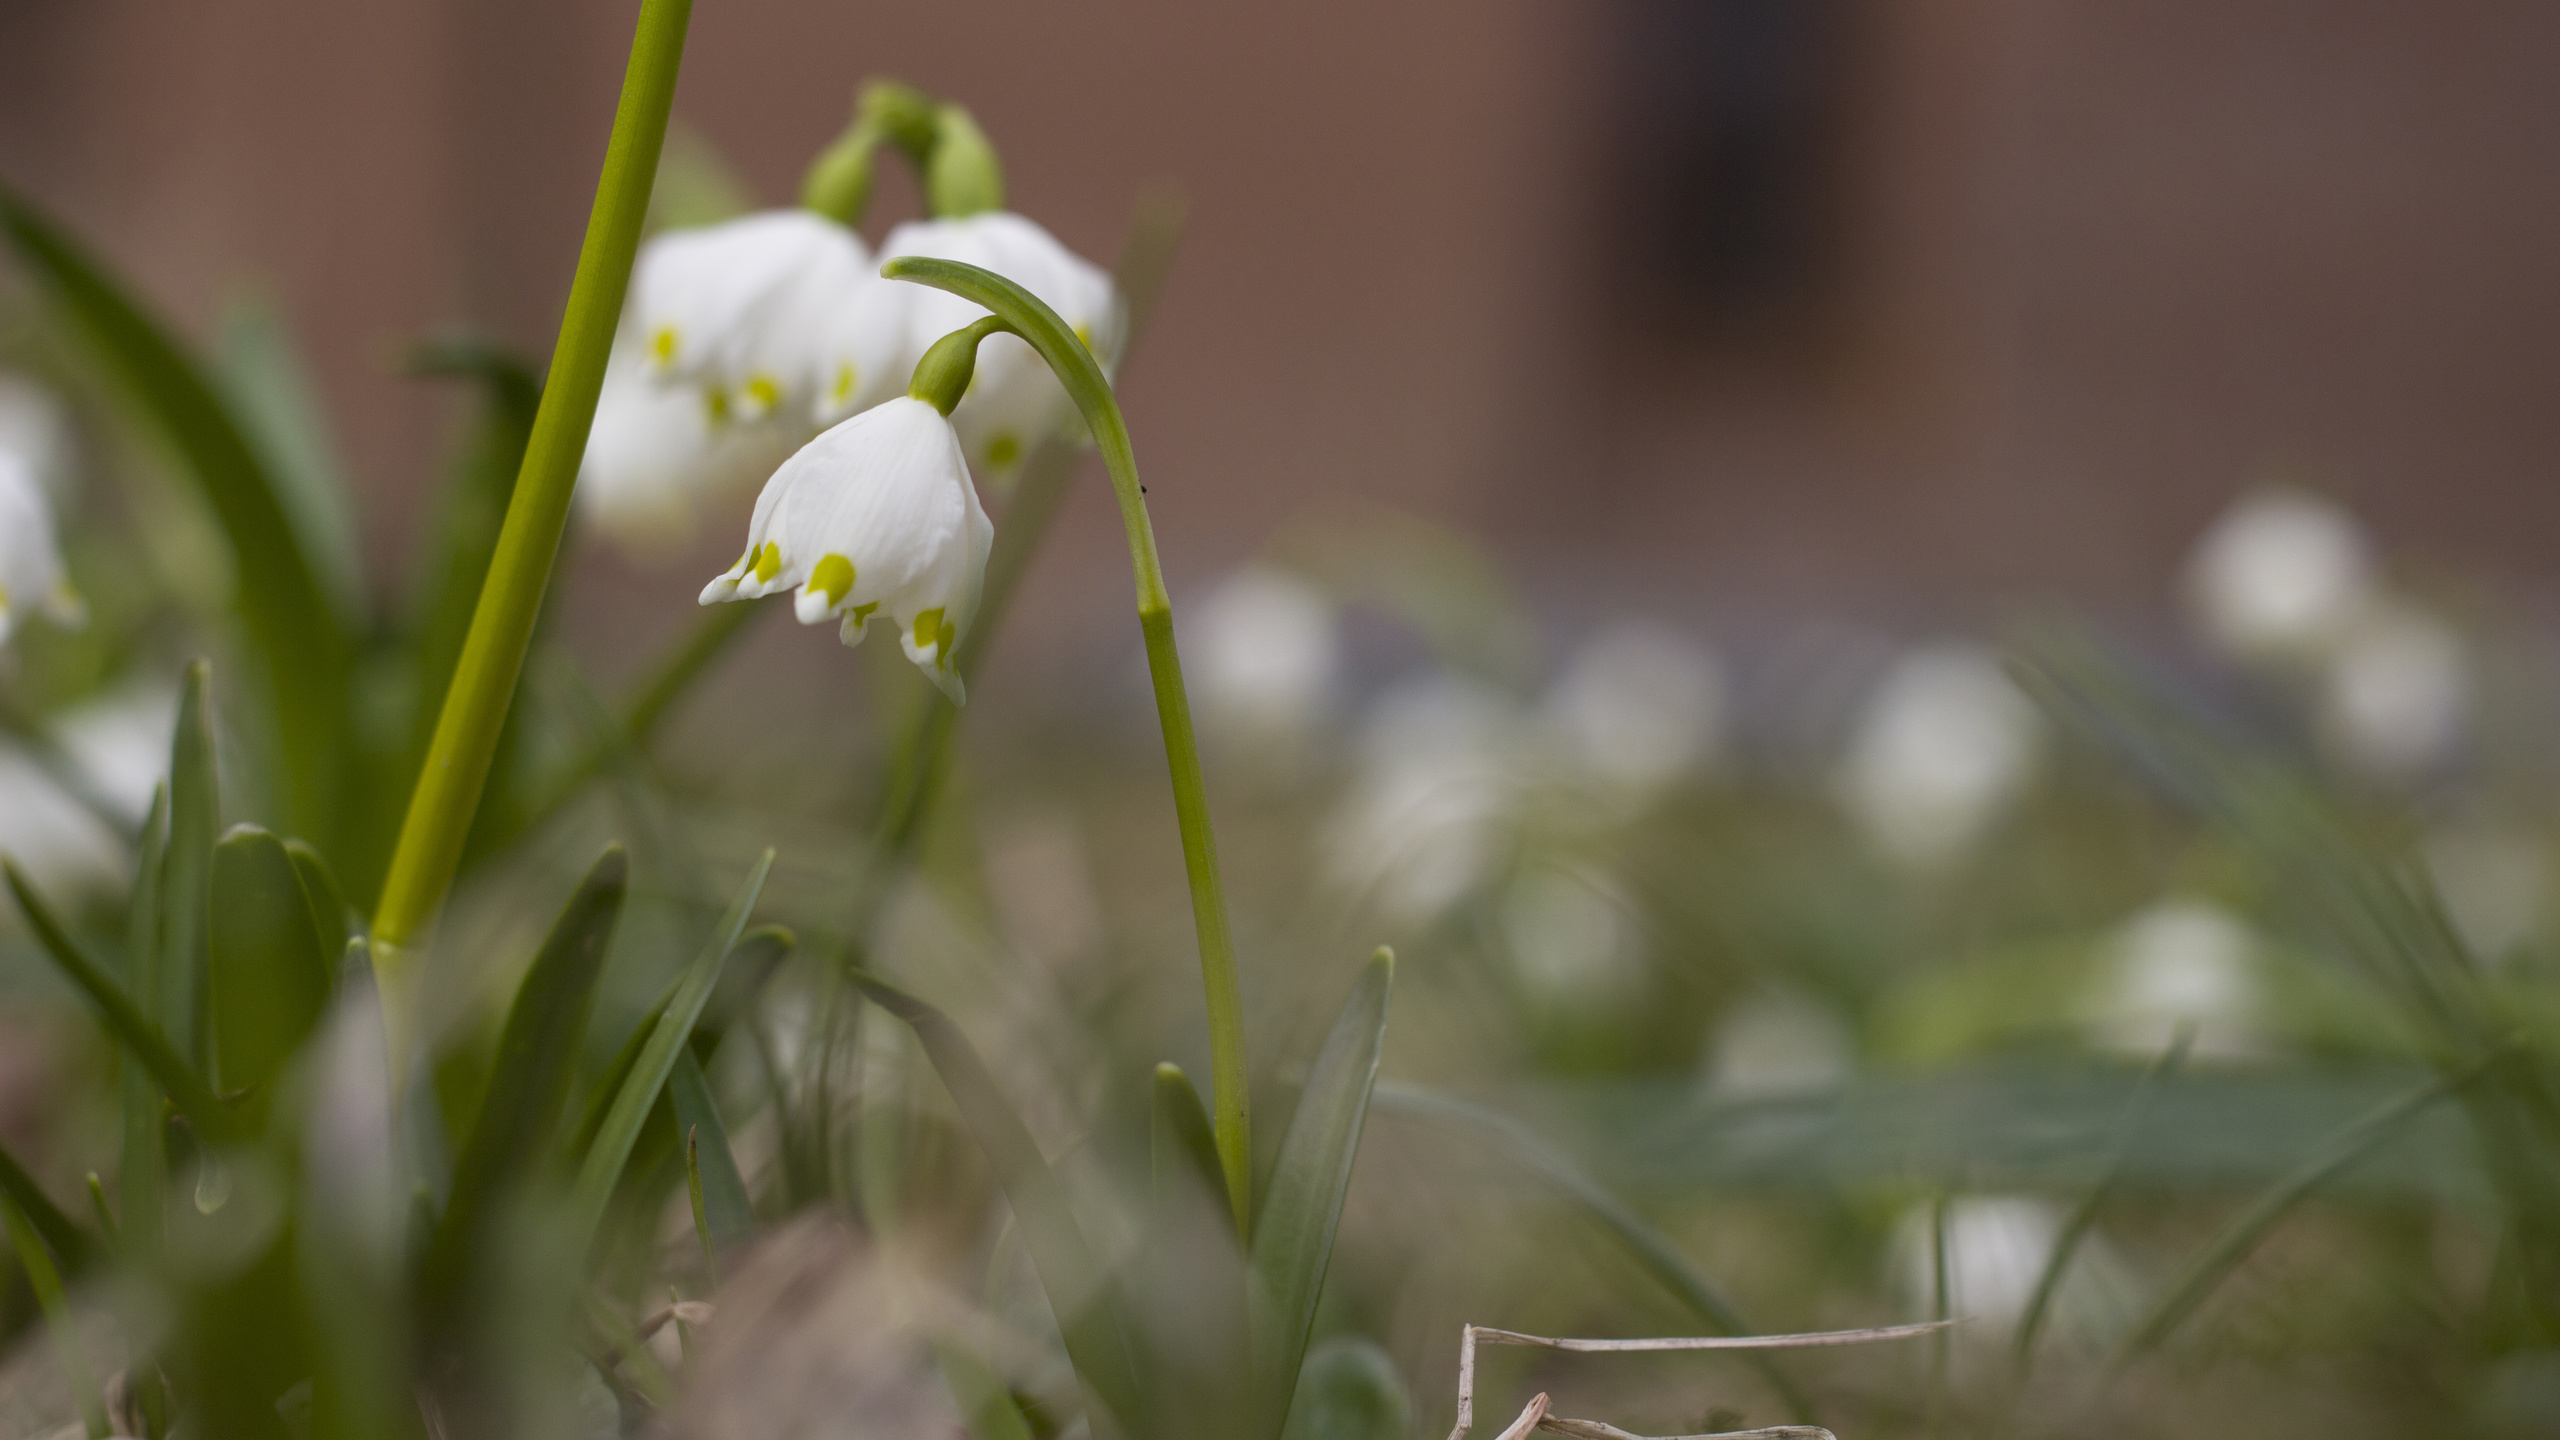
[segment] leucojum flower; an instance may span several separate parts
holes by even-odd
[[[50,509],[31,466],[14,452],[0,449],[0,642],[5,642],[22,614],[37,610],[61,624],[78,624],[86,609],[71,586],[56,543]]]
[[[867,410],[827,430],[779,467],[758,498],[741,559],[703,589],[702,604],[796,590],[795,612],[803,625],[838,617],[844,644],[859,644],[876,618],[893,624],[904,652],[956,705],[966,700],[954,653],[979,604],[993,529],[977,495],[950,412],[969,382],[973,351],[992,320],[945,337],[918,366],[908,395]]]

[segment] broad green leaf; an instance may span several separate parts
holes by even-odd
[[[57,1355],[82,1416],[85,1433],[89,1440],[102,1440],[111,1433],[102,1396],[87,1362],[85,1352],[59,1274],[36,1227],[10,1196],[0,1195],[0,1223],[4,1223],[15,1251],[47,1323]]]
[[[262,828],[242,824],[224,836],[212,852],[207,960],[207,980],[216,1082],[225,1090],[263,1094],[316,1028],[327,1003],[342,942],[330,946],[314,928],[311,908],[297,868],[283,843]]]
[[[270,479],[302,552],[308,556],[316,578],[342,617],[359,617],[365,608],[348,481],[308,368],[281,311],[270,297],[244,294],[226,305],[217,332],[219,379],[246,441]]]
[[[850,970],[847,977],[870,999],[911,1028],[1004,1191],[1085,1393],[1097,1435],[1134,1423],[1143,1412],[1127,1339],[1106,1280],[1062,1187],[1031,1134],[957,1024],[933,1006],[869,974]]]
[[[679,1051],[667,1086],[679,1132],[685,1139],[690,1165],[698,1178],[704,1228],[717,1253],[727,1255],[753,1240],[756,1226],[750,1198],[701,1065],[689,1047]]]
[[[1391,1358],[1375,1341],[1363,1336],[1339,1336],[1315,1346],[1304,1359],[1287,1434],[1290,1440],[1406,1440],[1410,1429],[1411,1397]]]
[[[323,835],[337,805],[336,779],[345,744],[347,679],[352,659],[348,618],[337,611],[303,547],[274,478],[267,474],[224,401],[182,346],[76,245],[13,191],[0,187],[0,222],[26,271],[46,288],[117,384],[163,437],[208,499],[232,549],[240,609],[262,662],[277,728],[273,754],[283,779],[290,829]]]
[[[191,1064],[202,1067],[210,1058],[205,1044],[208,1015],[203,996],[211,859],[219,830],[220,804],[209,695],[209,667],[200,659],[187,667],[173,739],[170,774],[170,827],[158,894],[160,929],[155,959],[137,996],[144,1010]]]
[[[1249,1252],[1248,1297],[1254,1364],[1253,1408],[1262,1434],[1276,1437],[1283,1429],[1312,1327],[1368,1109],[1387,1021],[1393,970],[1393,954],[1382,948],[1363,968],[1342,1011],[1317,1056],[1282,1144],[1254,1232]]]
[[[597,985],[627,889],[628,864],[620,846],[605,849],[566,904],[519,985],[505,1022],[487,1087],[457,1163],[450,1196],[431,1243],[424,1273],[426,1290],[435,1304],[452,1298],[505,1195],[546,1164],[571,1085]]]
[[[570,1233],[582,1247],[593,1243],[627,1158],[695,1025],[709,1001],[725,961],[737,945],[775,858],[768,848],[742,886],[709,945],[683,972],[676,991],[652,1025],[627,1078],[619,1086],[591,1147],[584,1154],[573,1191]]]
[[[325,955],[330,956],[332,987],[352,933],[350,918],[353,913],[332,871],[316,849],[300,839],[287,839],[284,845],[299,875],[309,907],[313,929],[318,936]]]
[[[1134,1259],[1134,1283],[1123,1308],[1141,1364],[1149,1434],[1191,1440],[1223,1440],[1258,1433],[1237,1398],[1249,1393],[1250,1347],[1247,1339],[1245,1261],[1209,1119],[1195,1086],[1179,1067],[1162,1063],[1155,1070],[1151,1124],[1151,1193],[1147,1243]]]
[[[1374,1103],[1379,1112],[1464,1126],[1491,1141],[1553,1190],[1606,1227],[1634,1256],[1653,1278],[1717,1333],[1734,1336],[1762,1333],[1680,1248],[1615,1195],[1582,1173],[1569,1159],[1524,1126],[1504,1114],[1432,1090],[1392,1083],[1378,1086]],[[1765,1352],[1750,1352],[1747,1357],[1770,1382],[1802,1425],[1817,1424],[1809,1395]]]
[[[0,1147],[0,1197],[16,1205],[67,1270],[77,1273],[98,1256],[99,1246],[56,1206],[5,1147]]]
[[[177,1107],[209,1140],[222,1141],[238,1138],[239,1126],[234,1118],[158,1029],[95,962],[79,948],[12,861],[0,859],[0,870],[42,948],[72,982],[96,1005],[111,1034],[140,1062]]]

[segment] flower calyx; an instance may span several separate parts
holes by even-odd
[[[990,315],[943,336],[927,349],[915,368],[908,391],[910,397],[928,403],[947,418],[970,389],[975,378],[977,349],[981,341],[991,334],[1015,334],[1014,328],[1000,317]]]

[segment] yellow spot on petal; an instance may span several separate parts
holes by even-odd
[[[759,413],[770,411],[776,408],[781,400],[781,389],[778,381],[770,375],[758,374],[751,377],[743,388]]]
[[[1093,347],[1091,331],[1089,324],[1079,324],[1074,327],[1074,334],[1080,343],[1090,352]]]
[[[825,593],[830,607],[839,604],[855,584],[856,569],[849,559],[841,555],[829,554],[821,558],[812,569],[808,587]]]
[[[987,447],[986,457],[989,467],[997,469],[1009,468],[1020,458],[1022,447],[1019,438],[1011,432],[1000,432],[991,438]]]
[[[832,399],[834,403],[840,404],[850,399],[856,388],[858,373],[854,365],[849,362],[838,365],[832,389]]]
[[[768,541],[763,546],[754,566],[755,577],[761,583],[771,583],[782,567],[782,559],[777,542]]]
[[[936,646],[943,631],[944,608],[936,607],[919,613],[914,619],[912,628],[914,643],[919,650]]]
[[[879,602],[875,601],[856,606],[850,613],[850,621],[857,630],[866,626],[869,619],[879,607]]]
[[[939,628],[937,639],[937,665],[946,672],[951,669],[956,645],[956,626],[946,620]]]
[[[704,392],[707,425],[715,430],[725,425],[730,417],[730,408],[727,396],[721,391],[715,389]]]
[[[662,368],[671,365],[677,353],[679,341],[677,332],[672,326],[661,326],[651,334],[649,345],[651,357]]]

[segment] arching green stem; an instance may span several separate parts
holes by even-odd
[[[1088,348],[1047,305],[1010,280],[962,262],[903,256],[888,263],[883,275],[939,288],[985,307],[1040,354],[1075,402],[1104,460],[1121,509],[1134,571],[1138,607],[1167,755],[1194,911],[1210,1029],[1214,1132],[1239,1232],[1249,1230],[1251,1162],[1244,1025],[1229,923],[1217,863],[1199,751],[1176,648],[1169,599],[1127,429],[1108,380]]]
[[[373,928],[374,953],[396,1063],[406,1037],[403,999],[415,982],[410,966],[450,887],[512,699],[563,532],[658,164],[689,21],[692,0],[644,0],[587,230],[550,369],[516,485],[384,884]]]

